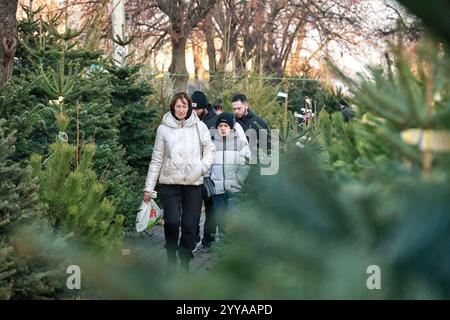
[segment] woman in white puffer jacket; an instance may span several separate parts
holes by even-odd
[[[185,92],[175,94],[170,103],[170,111],[163,116],[162,123],[158,128],[152,156],[144,188],[144,202],[150,201],[157,181],[158,180],[162,188],[164,213],[164,229],[169,266],[173,269],[176,264],[176,252],[178,251],[182,267],[187,269],[196,243],[196,228],[199,223],[202,203],[202,189],[204,176],[209,170],[215,158],[215,148],[208,129],[204,123],[200,121],[195,112],[192,112],[192,101]],[[181,227],[181,236],[180,243],[178,243],[180,225]]]

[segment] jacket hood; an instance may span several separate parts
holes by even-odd
[[[166,113],[165,113],[162,120],[162,124],[163,124],[169,127],[174,128],[191,127],[195,125],[196,123],[200,121],[198,117],[195,112],[192,112],[189,118],[185,120],[178,120],[174,117],[170,111]]]

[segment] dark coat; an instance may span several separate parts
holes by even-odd
[[[345,106],[342,110],[342,113],[344,122],[350,122],[350,121],[353,116],[349,108],[350,107]]]
[[[241,118],[236,120],[242,127],[244,131],[247,131],[250,127],[258,132],[260,128],[266,129],[268,130],[269,128],[268,123],[257,115],[249,108],[247,114]]]
[[[256,131],[256,135],[258,140],[257,146],[259,146],[260,135],[259,132],[260,129],[267,129],[267,138],[268,146],[262,146],[264,151],[267,153],[270,152],[271,147],[270,130],[268,123],[257,115],[249,107],[247,114],[241,118],[236,120],[242,127],[245,133],[249,129],[253,129]],[[250,147],[255,147],[254,145]],[[247,137],[248,140],[248,134]]]
[[[212,105],[210,104],[208,104],[208,113],[200,120],[205,123],[209,130],[210,129],[215,129],[216,123],[217,118],[218,116],[215,111]]]

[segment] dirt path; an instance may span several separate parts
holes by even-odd
[[[164,230],[163,225],[156,225],[147,233],[132,233],[127,236],[125,240],[125,247],[131,249],[137,256],[141,255],[146,256],[151,254],[154,259],[160,259],[165,261],[166,258],[164,234]],[[194,257],[190,264],[190,272],[194,273],[201,272],[208,272],[215,261],[215,252],[207,252],[200,247],[198,251],[194,252]],[[201,230],[201,234],[203,234],[204,214],[202,214],[200,224]]]

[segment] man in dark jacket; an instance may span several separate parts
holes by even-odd
[[[261,148],[267,155],[270,151],[270,136],[269,127],[268,123],[257,115],[254,111],[250,109],[247,98],[244,94],[240,93],[233,95],[231,102],[232,102],[232,107],[238,123],[240,124],[246,133],[247,139],[249,142],[252,149],[260,147],[260,129],[266,130],[267,136],[267,145],[262,145]],[[256,131],[256,145],[254,141],[250,141],[250,136],[248,133],[248,129],[252,129]]]
[[[350,110],[348,103],[342,98],[341,98],[339,102],[343,117],[344,122],[348,123],[349,122],[350,122],[353,116]]]
[[[193,109],[202,122],[204,122],[209,129],[215,129],[216,121],[218,116],[215,111],[212,105],[208,103],[208,101],[205,95],[202,91],[196,91],[191,95],[192,101],[192,105]]]
[[[209,104],[206,95],[201,91],[196,91],[191,94],[192,101],[192,105],[193,109],[202,122],[204,122],[209,129],[216,129],[216,123],[218,116],[215,112],[211,104]],[[205,226],[209,226],[212,222],[212,199],[204,199],[205,211],[205,223],[204,234],[202,242],[203,246],[206,247],[214,240],[209,232],[205,232],[205,230],[210,229]],[[197,245],[194,251],[196,251],[200,242],[200,226],[198,226],[196,238],[197,240]]]

